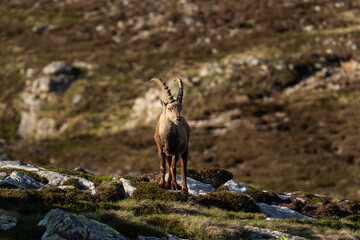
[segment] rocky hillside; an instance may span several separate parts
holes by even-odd
[[[360,135],[359,125],[360,77],[359,59],[360,1],[287,0],[281,1],[262,0],[222,1],[164,1],[117,0],[111,1],[79,0],[75,1],[19,0],[0,3],[0,67],[0,159],[18,159],[36,165],[73,169],[80,166],[99,176],[109,174],[116,177],[126,174],[137,177],[146,172],[158,171],[157,150],[152,136],[161,107],[159,103],[162,94],[157,87],[147,82],[152,77],[160,77],[168,81],[174,94],[177,86],[170,81],[177,76],[183,76],[185,87],[183,114],[188,119],[192,132],[190,143],[190,167],[197,169],[214,167],[227,169],[233,173],[235,180],[263,189],[287,192],[298,190],[341,198],[359,199]]]
[[[286,239],[302,240],[307,239],[359,239],[360,201],[338,200],[322,195],[316,195],[302,192],[282,193],[260,190],[235,181],[231,173],[222,169],[215,168],[198,170],[190,169],[188,181],[189,194],[179,191],[163,190],[157,186],[159,173],[144,174],[136,178],[128,176],[115,177],[107,176],[97,177],[81,168],[71,170],[38,167],[18,161],[2,161],[0,171],[0,201],[1,205],[0,222],[0,239],[86,239],[90,240],[123,239],[143,239],[147,240],[168,239]],[[181,178],[178,174],[177,183],[181,184]]]

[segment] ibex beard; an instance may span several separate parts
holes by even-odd
[[[153,78],[149,81],[155,81],[161,88],[167,99],[167,101],[160,100],[163,107],[163,110],[156,127],[154,138],[158,148],[158,153],[160,160],[160,176],[159,187],[167,189],[179,190],[180,188],[176,181],[176,164],[181,156],[181,190],[188,192],[186,177],[187,177],[187,165],[189,149],[188,146],[190,135],[190,129],[185,119],[181,114],[183,95],[183,84],[181,79],[179,76],[177,79],[179,86],[178,94],[176,100],[174,99],[168,86],[158,78]],[[165,183],[166,164],[168,166],[169,174],[166,184]]]

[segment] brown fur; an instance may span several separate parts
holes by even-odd
[[[164,108],[157,125],[154,137],[156,143],[158,147],[158,153],[160,160],[160,179],[159,186],[162,188],[175,190],[180,188],[176,182],[176,165],[181,155],[181,173],[182,183],[181,190],[188,191],[186,180],[187,174],[188,146],[190,135],[190,129],[184,117],[180,115],[181,107],[181,101],[174,101],[170,103],[161,102]],[[165,180],[166,162],[169,169],[169,177],[165,185]],[[179,81],[180,89],[182,92],[182,85]]]

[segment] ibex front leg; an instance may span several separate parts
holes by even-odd
[[[158,152],[158,153],[160,161],[160,177],[159,186],[160,188],[164,188],[165,180],[166,163],[165,159],[165,155],[159,147]]]
[[[171,165],[170,171],[172,176],[171,185],[171,189],[174,190],[179,190],[180,188],[181,187],[177,184],[176,179],[176,164],[179,158],[179,154],[175,154],[174,156],[173,154]]]

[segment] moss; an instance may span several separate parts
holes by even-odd
[[[347,220],[352,222],[356,222],[360,223],[360,214],[352,214],[354,215],[350,215],[345,218]]]
[[[145,199],[156,200],[177,201],[181,201],[183,202],[188,200],[188,196],[179,192],[166,191],[166,190],[159,188],[156,184],[144,182],[137,181],[133,182],[136,189],[133,194],[132,196],[134,199],[141,200]]]
[[[148,236],[163,237],[165,236],[165,232],[163,231],[158,230],[143,222],[136,221],[135,219],[128,219],[117,216],[115,213],[109,212],[99,212],[96,216],[92,215],[88,215],[87,217],[90,217],[99,221],[103,223],[107,224],[116,230],[121,233],[126,237],[133,239],[136,239],[138,235]]]
[[[106,182],[101,184],[97,187],[95,196],[98,202],[99,201],[104,201],[109,202],[107,201],[113,202],[121,200],[125,198],[125,191],[123,187],[122,183],[121,183],[117,181],[114,181],[110,182]]]
[[[63,182],[62,185],[66,185],[73,186],[78,189],[79,189],[80,186],[78,180],[75,178],[69,178],[69,179]]]
[[[245,193],[255,200],[255,201],[265,203],[271,204],[273,202],[278,202],[281,200],[277,195],[275,192],[265,192],[261,190],[253,189],[255,188],[250,188],[245,191]]]
[[[248,197],[240,193],[234,193],[223,191],[221,192],[208,193],[207,195],[200,195],[196,197],[196,202],[197,202],[202,205],[208,207],[213,206],[224,209],[232,211],[255,212],[259,212],[259,209],[257,205]]]

